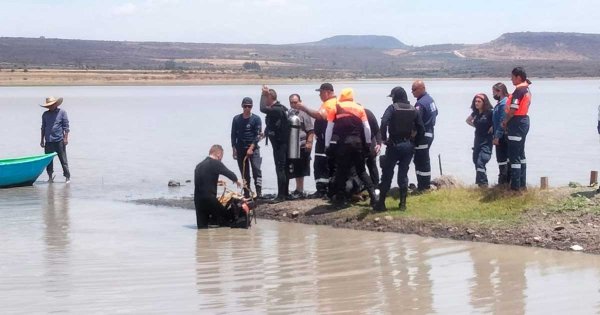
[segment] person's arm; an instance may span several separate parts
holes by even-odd
[[[315,110],[310,108],[306,106],[301,102],[296,103],[298,104],[291,104],[292,109],[293,108],[301,111],[304,112],[312,118],[315,119],[323,119],[323,117],[320,112],[319,110]]]
[[[417,114],[415,117],[414,123],[416,131],[415,139],[422,139],[424,136],[425,130],[425,126],[422,120],[421,113],[418,111],[417,110]]]
[[[226,177],[237,184],[239,186],[240,186],[240,182],[238,180],[237,176],[222,163],[223,162],[218,161],[219,165],[218,166],[219,170],[218,168],[219,175],[220,174]]]
[[[40,145],[43,149],[45,146],[45,122],[44,115],[42,115],[41,135]]]
[[[505,133],[504,127],[502,127],[502,120],[503,122],[506,116],[505,107],[505,105],[498,109],[498,113],[499,117],[498,119],[500,122],[499,126],[498,127],[495,132],[494,137],[496,139],[501,139],[504,135],[504,131]]]
[[[61,116],[62,114],[61,122],[63,129],[63,141],[64,145],[67,145],[69,143],[69,139],[70,127],[68,116],[66,111],[62,110],[61,111]]]
[[[388,139],[387,135],[389,122],[391,118],[393,107],[393,105],[390,105],[386,110],[383,115],[381,119],[380,133],[382,141],[386,143]]]
[[[467,117],[465,122],[472,127],[475,127],[474,122],[474,118],[473,114],[472,114]]]
[[[363,128],[365,139],[367,145],[370,146],[370,145],[372,141],[372,135],[370,126],[368,118],[366,113],[364,109],[363,108],[360,112],[360,117],[363,124]]]
[[[309,154],[312,150],[313,143],[315,134],[314,131],[314,125],[313,120],[308,114],[304,114],[303,121],[306,134],[306,149]]]
[[[237,139],[237,130],[236,117],[238,116],[234,116],[233,120],[232,118],[231,132],[231,136],[230,134],[231,140],[232,151],[233,159],[236,160],[237,158],[237,151],[236,147]]]
[[[325,146],[327,149],[330,145],[331,139],[332,138],[334,125],[335,125],[333,121],[328,121],[328,122],[325,133]]]
[[[314,134],[315,136],[314,130],[311,130],[307,132],[306,147],[306,151],[310,153],[312,150],[314,139]]]

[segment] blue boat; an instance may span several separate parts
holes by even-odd
[[[7,159],[0,159],[0,188],[5,188],[32,185],[40,175],[46,167],[53,159],[56,153],[51,153],[42,155],[26,157]]]

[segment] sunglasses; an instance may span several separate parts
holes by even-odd
[[[252,105],[242,105],[243,108],[251,108],[254,106]]]

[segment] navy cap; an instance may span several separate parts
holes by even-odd
[[[242,101],[242,105],[246,104],[251,105],[253,105],[253,100],[249,97],[244,97]]]
[[[314,91],[324,91],[322,90],[330,91],[334,91],[332,84],[328,83],[324,83],[322,84],[321,84],[320,88],[319,88]]]

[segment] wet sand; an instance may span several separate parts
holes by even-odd
[[[425,220],[407,217],[390,216],[387,212],[375,213],[367,207],[356,206],[341,210],[335,210],[325,200],[306,200],[290,201],[277,204],[259,203],[256,210],[257,217],[282,222],[292,222],[315,225],[324,225],[347,229],[414,234],[427,237],[445,238],[478,242],[536,247],[559,250],[572,251],[571,246],[580,245],[585,253],[600,254],[600,213],[590,212],[586,209],[559,211],[546,211],[542,209],[532,209],[525,212],[517,223],[495,225],[473,222],[461,224],[440,220]],[[193,198],[168,199],[160,198],[137,200],[136,203],[194,209]],[[576,193],[589,196],[589,207],[600,207],[600,196],[588,190],[562,188],[553,190],[555,195]]]

